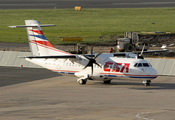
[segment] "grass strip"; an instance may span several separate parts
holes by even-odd
[[[175,23],[174,25],[175,15],[175,8],[130,8],[126,9],[125,7],[121,9],[82,9],[82,11],[76,11],[73,9],[60,9],[38,10],[0,10],[0,41],[3,42],[26,43],[28,43],[26,32],[25,28],[12,29],[6,26],[17,25],[25,25],[24,20],[29,20],[33,19],[41,22],[41,24],[56,24],[56,27],[46,27],[42,29],[45,35],[49,40],[53,44],[64,44],[69,42],[62,42],[62,37],[82,37],[84,43],[91,43],[98,42],[106,44],[110,42],[115,42],[115,39],[119,36],[123,36],[125,31],[134,31],[139,33],[142,31],[159,31],[170,32],[174,33]]]

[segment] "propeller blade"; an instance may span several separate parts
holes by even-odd
[[[142,56],[145,46],[145,43],[142,49],[141,54],[138,56]]]
[[[83,55],[86,59],[90,60],[90,58],[85,55]]]
[[[94,64],[98,65],[101,69],[101,67],[102,66],[97,63]]]
[[[91,61],[87,62],[89,63],[82,69],[88,68],[87,67],[92,65]]]
[[[92,55],[93,55],[93,47],[92,45],[91,51],[91,55]],[[93,57],[91,56],[91,59],[93,59]]]
[[[82,69],[86,69],[88,67],[88,63],[87,65]]]
[[[103,53],[99,53],[94,59],[95,59],[100,55]]]
[[[93,65],[92,63],[91,70],[91,76],[93,76]]]

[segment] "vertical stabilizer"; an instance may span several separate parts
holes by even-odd
[[[40,56],[39,48],[37,42],[37,37],[34,36],[40,35],[39,34],[38,35],[39,31],[41,31],[41,29],[39,25],[38,21],[32,20],[25,20],[25,22],[26,26],[28,26],[35,25],[39,27],[26,27],[27,32],[29,43],[30,48],[32,55],[36,56]],[[42,35],[44,36],[43,33]],[[37,30],[38,32],[36,32]],[[41,32],[39,33],[41,34]]]
[[[40,25],[40,22],[35,20],[25,20],[25,24],[27,25],[23,26],[25,25],[21,26],[8,26],[12,28],[21,27],[26,27],[29,43],[30,49],[33,56],[42,56],[59,55],[73,55],[69,53],[55,48],[47,39],[44,35],[41,29],[41,27],[56,26],[54,25]]]

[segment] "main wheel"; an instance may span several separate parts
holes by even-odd
[[[105,85],[106,84],[110,84],[111,80],[106,80],[108,81],[103,81]]]
[[[150,86],[150,83],[145,83],[145,86]]]
[[[87,80],[82,79],[78,81],[80,85],[86,84]]]

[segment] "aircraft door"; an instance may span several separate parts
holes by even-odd
[[[56,65],[56,68],[59,73],[60,71],[61,73],[61,66],[58,62]]]
[[[106,76],[106,79],[109,74],[110,76],[113,68],[113,65],[114,63],[110,61],[109,61],[105,63],[104,67],[104,71],[106,74],[105,78]]]

